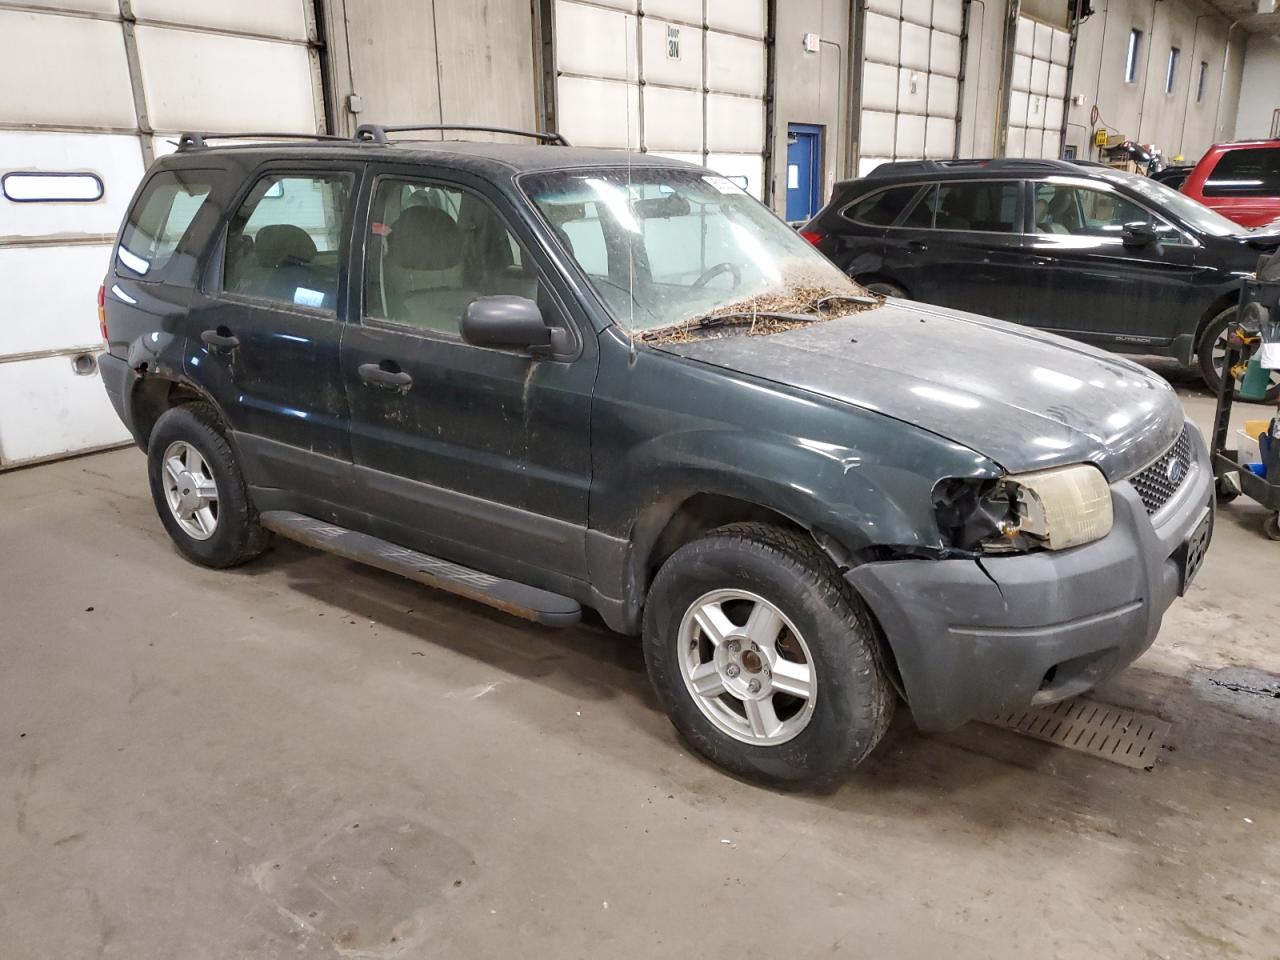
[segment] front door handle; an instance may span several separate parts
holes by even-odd
[[[910,240],[906,245],[909,251],[914,252],[927,252],[929,248],[928,242],[923,240]]]
[[[394,367],[388,360],[381,364],[375,363],[366,363],[358,365],[358,373],[362,381],[367,384],[385,389],[407,392],[413,383],[412,377],[407,373]]]
[[[201,341],[208,346],[227,349],[238,347],[240,343],[239,339],[231,333],[224,325],[215,329],[202,331]]]

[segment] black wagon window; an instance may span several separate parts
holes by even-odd
[[[1203,194],[1208,197],[1280,197],[1280,147],[1253,148],[1235,149],[1223,154],[1204,185]]]
[[[892,188],[876,192],[855,202],[845,213],[848,218],[857,222],[872,226],[887,226],[893,224],[915,197],[921,188],[917,185]]]
[[[383,179],[375,192],[366,250],[364,317],[437,333],[458,335],[463,310],[476,297],[501,294],[537,299],[538,279],[527,253],[491,204],[476,194],[451,186],[418,181]]]
[[[1022,220],[1021,205],[1021,183],[1016,181],[961,181],[940,184],[934,202],[934,225],[936,229],[1005,233],[1020,233]]]
[[[333,312],[337,301],[342,229],[352,188],[352,177],[348,174],[317,175],[282,173],[263,176],[254,185],[230,222],[225,255],[224,288],[229,293]]]
[[[152,177],[129,213],[117,252],[117,262],[138,277],[152,279],[163,269],[178,249],[197,214],[207,200],[212,190],[212,180],[209,171],[164,171]]]

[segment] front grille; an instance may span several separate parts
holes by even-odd
[[[1130,478],[1149,515],[1153,515],[1171,499],[1192,471],[1192,446],[1188,428],[1186,425],[1172,447],[1151,464]]]

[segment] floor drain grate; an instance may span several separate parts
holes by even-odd
[[[1172,727],[1168,722],[1114,706],[1077,698],[1046,707],[1012,711],[999,716],[990,723],[1051,743],[1137,769],[1152,769]]]

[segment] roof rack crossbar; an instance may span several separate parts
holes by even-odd
[[[350,142],[347,137],[328,134],[311,134],[291,132],[245,132],[229,133],[195,132],[182,132],[177,141],[178,151],[207,148],[209,140],[240,139],[253,139],[270,140],[274,139],[335,141]]]
[[[431,131],[465,131],[494,133],[532,138],[546,143],[569,147],[569,142],[560,134],[555,132],[533,131],[483,125],[459,124],[427,124],[393,125],[362,124],[357,128],[353,139],[360,142],[370,142],[380,144],[390,143],[387,133]]]

